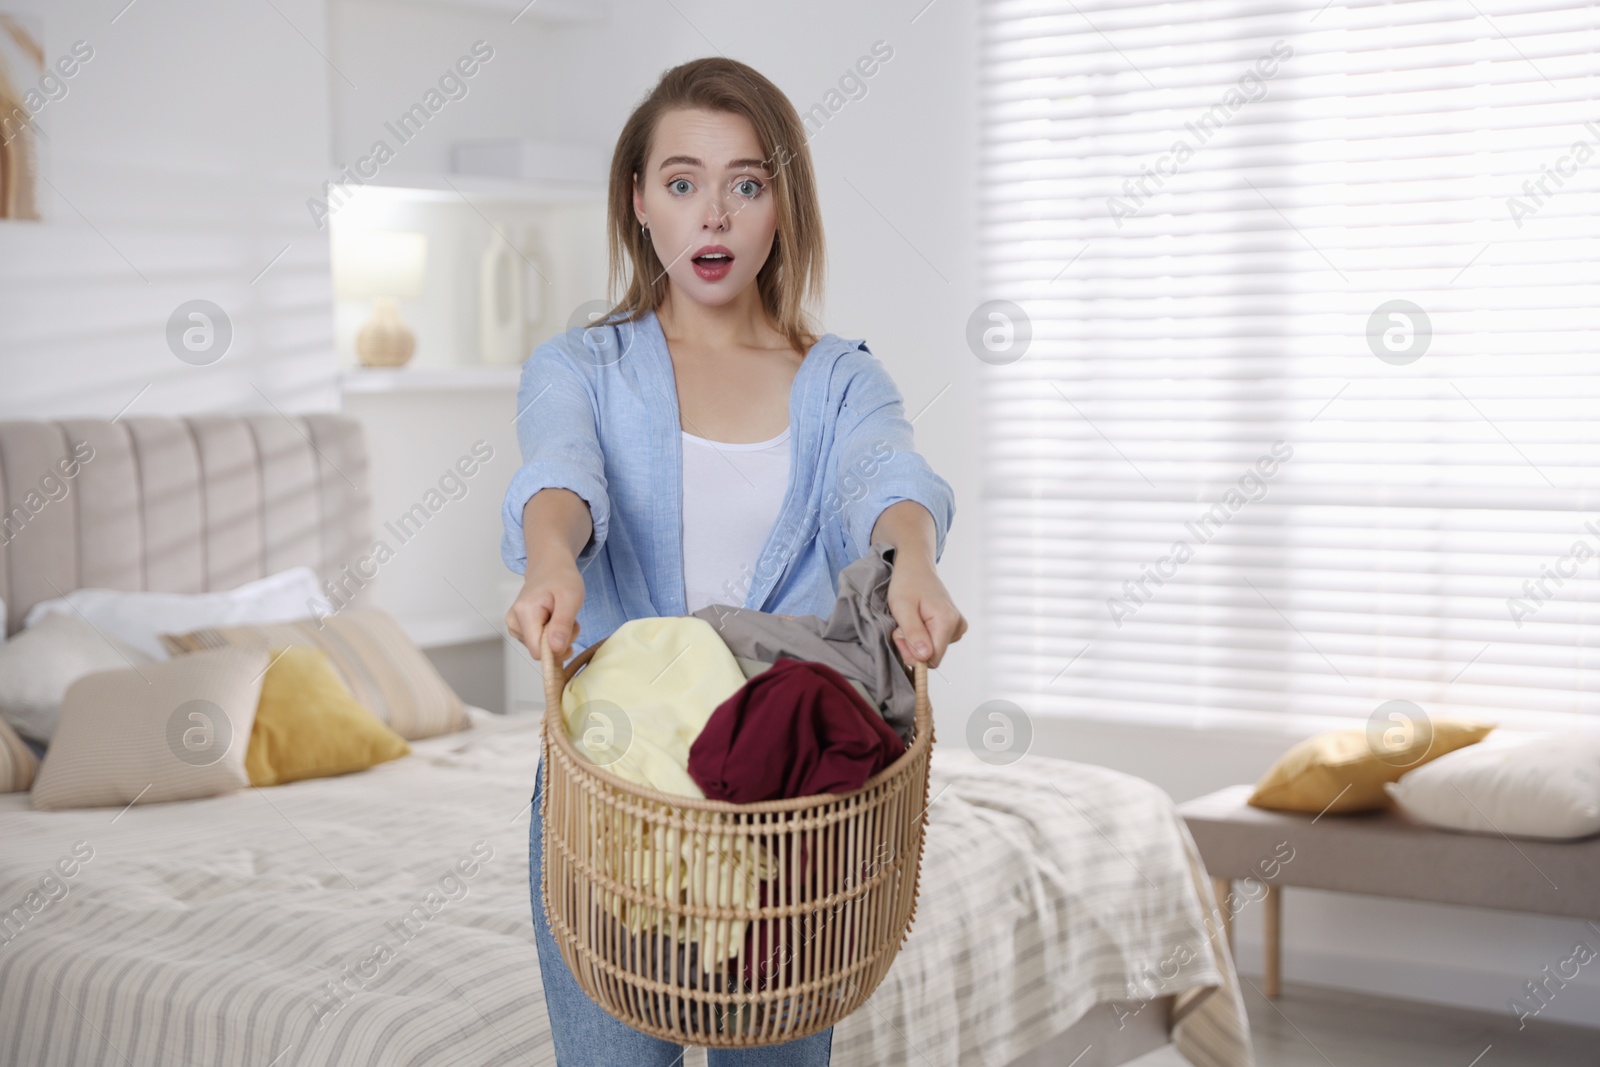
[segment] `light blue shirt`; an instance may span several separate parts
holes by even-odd
[[[545,487],[569,488],[588,504],[594,532],[576,559],[586,588],[572,651],[581,651],[633,618],[687,615],[682,538],[682,438],[674,371],[664,335],[653,310],[634,323],[572,328],[540,344],[522,366],[515,422],[524,463],[511,480],[504,499],[502,557],[512,572],[525,573],[527,562],[521,515],[528,499]],[[864,341],[823,334],[801,363],[790,392],[790,476],[787,492],[748,582],[741,606],[771,613],[829,615],[837,599],[838,572],[869,552],[872,528],[885,508],[901,499],[921,502],[935,519],[935,562],[941,556],[954,511],[954,491],[914,449],[913,432],[896,385]]]

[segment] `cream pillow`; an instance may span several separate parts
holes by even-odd
[[[38,769],[38,759],[27,745],[4,721],[0,719],[0,793],[28,791]]]
[[[1600,833],[1600,736],[1562,736],[1503,745],[1479,745],[1453,752],[1408,773],[1385,788],[1397,807],[1413,820],[1436,827],[1470,832],[1553,839],[1570,839]]]
[[[229,793],[249,785],[245,757],[264,675],[270,662],[267,649],[227,648],[184,656],[129,669],[93,673],[73,683],[65,695],[56,732],[35,780],[30,799],[35,809],[55,809],[156,803]]]
[[[462,702],[425,655],[391,616],[375,608],[353,608],[321,618],[309,617],[286,623],[204,629],[184,634],[162,634],[162,640],[174,655],[208,648],[310,646],[322,649],[356,700],[406,740],[416,740],[471,727]]]
[[[76,614],[50,614],[0,647],[0,716],[22,736],[46,744],[51,741],[64,694],[71,683],[87,674],[153,662],[150,657],[107,634],[102,634]]]

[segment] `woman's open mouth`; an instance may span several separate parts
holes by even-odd
[[[716,281],[726,276],[731,269],[733,258],[732,254],[722,253],[715,253],[695,257],[692,262],[696,274],[701,278],[708,281]]]

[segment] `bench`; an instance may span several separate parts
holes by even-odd
[[[1213,881],[1224,930],[1232,948],[1233,881],[1252,878],[1266,887],[1263,905],[1265,959],[1263,993],[1271,998],[1279,995],[1281,970],[1281,895],[1288,886],[1595,920],[1600,918],[1600,834],[1567,842],[1448,831],[1420,825],[1391,810],[1354,814],[1312,815],[1259,809],[1246,804],[1254,786],[1240,784],[1177,805]]]

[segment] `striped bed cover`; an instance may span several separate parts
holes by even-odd
[[[34,813],[25,794],[0,795],[0,1063],[47,1067],[214,1065],[555,1065],[531,925],[527,862],[528,809],[538,753],[537,717],[503,718],[471,708],[474,729],[413,743],[413,755],[357,774],[174,804]],[[1174,1042],[1197,1067],[1253,1067],[1247,1025],[1232,964],[1208,920],[1214,900],[1190,838],[1166,794],[1142,780],[1088,765],[1034,758],[997,769],[948,744],[933,755],[930,818],[918,912],[910,938],[874,997],[835,1029],[833,1064],[840,1066],[978,1064],[1002,1067],[1095,1010],[1111,1025],[1152,997],[1178,993]]]

